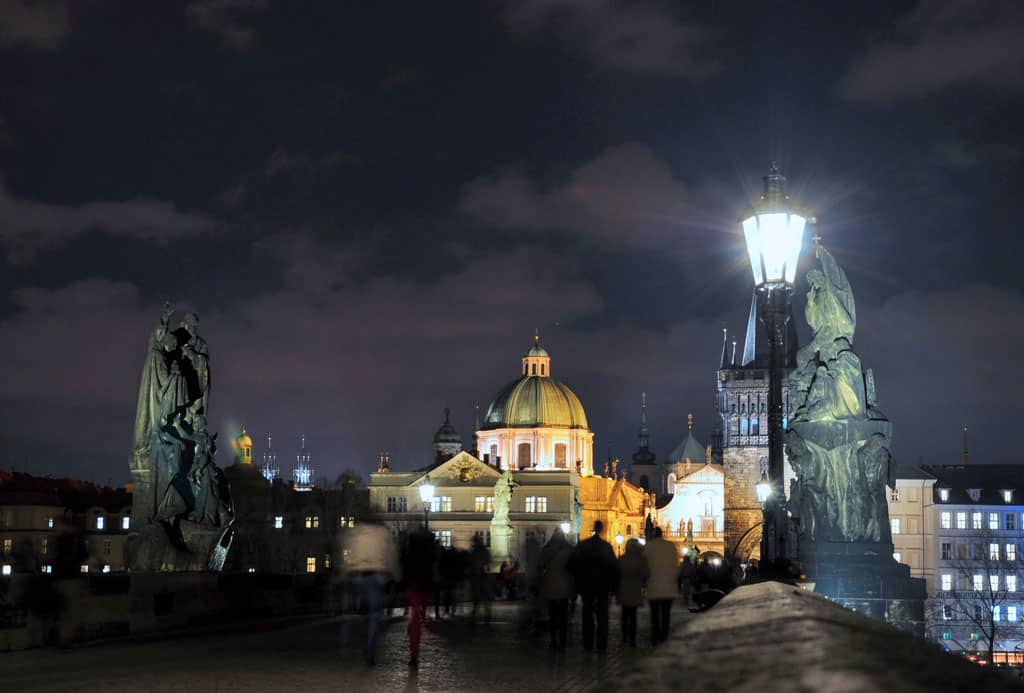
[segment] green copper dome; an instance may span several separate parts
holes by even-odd
[[[503,387],[488,408],[482,430],[515,427],[555,427],[588,429],[587,419],[580,400],[569,387],[548,377],[527,375]]]

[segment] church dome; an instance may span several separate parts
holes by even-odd
[[[584,409],[577,395],[566,385],[545,376],[526,375],[501,389],[488,408],[482,429],[518,427],[558,427],[587,429],[588,425]]]
[[[455,443],[462,444],[462,439],[454,427],[450,422],[450,410],[445,408],[445,420],[435,433],[433,439],[433,444],[446,443]]]

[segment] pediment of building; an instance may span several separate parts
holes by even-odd
[[[501,477],[501,473],[493,467],[480,460],[464,450],[429,472],[431,479],[434,483],[442,483],[448,485],[455,483],[492,486]]]

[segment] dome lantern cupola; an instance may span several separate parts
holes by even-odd
[[[247,434],[246,429],[243,424],[241,433],[233,442],[233,446],[235,453],[235,463],[240,464],[252,464],[252,454],[253,442],[250,436]]]
[[[525,353],[522,359],[522,375],[527,376],[550,377],[550,356],[546,350],[540,346],[540,342],[539,334],[535,333],[533,346]]]
[[[433,446],[435,457],[435,462],[441,462],[451,458],[463,450],[463,443],[462,439],[450,421],[450,409],[445,407],[445,420],[433,436]]]

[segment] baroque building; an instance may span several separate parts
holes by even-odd
[[[712,458],[721,461],[724,474],[724,550],[742,560],[759,557],[762,509],[756,495],[756,485],[767,467],[768,451],[768,346],[765,328],[758,314],[758,303],[756,292],[751,301],[742,353],[737,355],[735,340],[730,344],[727,333],[723,330],[723,340],[716,385],[716,402],[719,419],[712,435]],[[790,316],[786,333],[785,356],[786,369],[783,380],[783,428],[787,423],[791,412],[788,376],[796,366],[797,338],[794,322]],[[785,467],[785,490],[788,498],[790,482],[794,477],[787,460]]]

